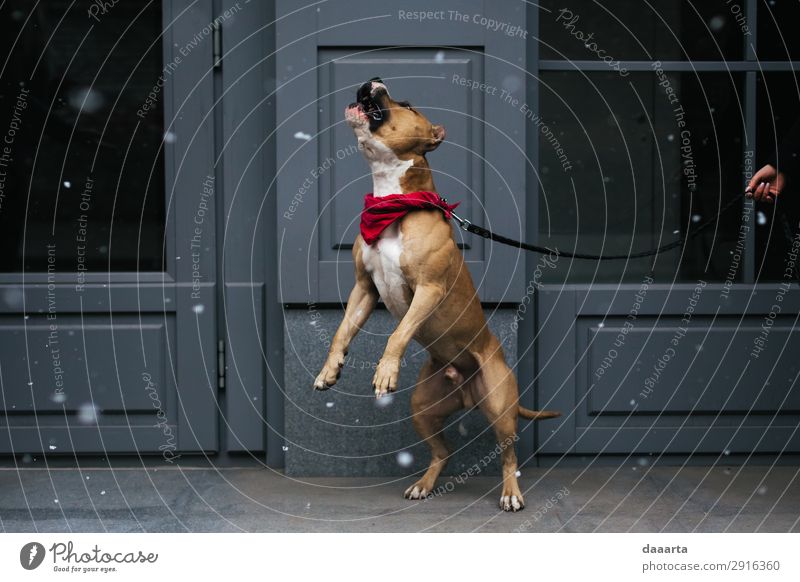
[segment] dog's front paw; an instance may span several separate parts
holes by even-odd
[[[335,384],[341,373],[341,369],[344,365],[344,355],[329,355],[327,360],[321,371],[314,381],[314,388],[318,390],[326,390]]]
[[[394,392],[397,388],[400,365],[398,360],[383,358],[377,365],[375,374],[372,382],[376,397],[379,398],[389,392]]]

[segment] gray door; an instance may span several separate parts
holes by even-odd
[[[277,205],[274,231],[277,241],[277,298],[286,310],[285,377],[287,443],[290,450],[290,469],[317,457],[304,455],[304,443],[328,438],[325,429],[310,428],[307,415],[320,401],[304,409],[308,371],[292,362],[310,363],[313,356],[295,358],[296,326],[317,325],[316,317],[344,304],[353,285],[351,254],[364,194],[373,188],[368,166],[356,148],[355,138],[343,120],[344,107],[353,101],[356,89],[369,78],[380,75],[396,99],[407,99],[433,122],[445,125],[448,139],[428,157],[438,192],[452,202],[460,202],[459,215],[517,238],[523,238],[529,199],[525,190],[526,153],[525,148],[526,125],[520,121],[519,110],[525,105],[525,67],[530,38],[524,38],[526,3],[484,0],[411,2],[333,0],[321,3],[276,2],[276,165]],[[496,306],[519,301],[525,290],[525,254],[515,249],[492,244],[456,229],[456,235],[482,300]],[[525,459],[533,449],[533,430],[521,432],[520,450]],[[332,452],[352,434],[344,427],[325,442]],[[533,407],[535,397],[526,378],[522,380],[522,401]],[[352,419],[354,435],[366,419],[357,412]],[[322,324],[312,328],[324,347],[326,330]],[[504,329],[508,349],[516,350],[512,330]],[[497,22],[515,34],[496,33]],[[408,443],[417,442],[406,422]],[[380,338],[374,338],[375,355],[382,346]],[[507,311],[492,323],[499,329]],[[420,21],[419,15],[433,11],[435,15]],[[371,464],[370,472],[385,465]],[[298,317],[301,309],[312,317]]]
[[[566,411],[562,422],[538,426],[538,450],[547,454],[658,453],[733,455],[800,451],[797,318],[800,307],[794,275],[783,271],[790,256],[776,207],[743,202],[680,250],[651,259],[601,263],[563,260],[542,270],[537,305],[537,383],[540,406]],[[540,115],[558,137],[568,163],[555,154],[552,140],[542,131],[530,145],[537,152],[538,190],[532,232],[545,244],[592,253],[616,254],[641,251],[673,240],[709,218],[742,191],[750,176],[771,154],[782,126],[790,127],[798,112],[796,83],[786,62],[763,63],[765,54],[778,55],[773,34],[758,35],[759,63],[751,41],[730,16],[709,4],[698,9],[679,1],[659,3],[658,13],[647,4],[619,1],[605,7],[584,4],[565,17],[558,2],[544,1],[531,22],[543,40],[530,70],[541,80],[532,90]],[[764,3],[745,2],[750,28],[770,28],[773,17]],[[580,43],[565,24],[578,15],[581,30],[598,31],[596,43]],[[594,48],[614,56],[615,66],[597,58]],[[627,35],[626,30],[649,30],[646,36]],[[705,22],[720,23],[710,34]]]
[[[0,426],[0,453],[162,453],[167,459],[182,452],[214,450],[218,447],[215,230],[215,168],[213,163],[212,82],[211,0],[116,4],[102,9],[91,1],[38,3],[12,2],[13,18],[2,23],[7,63],[2,75],[4,107],[0,130],[12,138],[0,220],[4,252],[0,282]]]
[[[495,34],[479,24],[459,20],[454,14],[478,15],[496,22],[524,22],[524,4],[473,1],[436,3],[440,19],[419,21],[410,15],[431,10],[428,2],[411,2],[399,6],[390,2],[329,2],[300,9],[292,2],[278,2],[277,104],[278,198],[277,232],[279,237],[280,300],[287,303],[345,302],[353,282],[350,255],[364,194],[373,189],[368,167],[354,146],[354,137],[343,121],[343,109],[353,100],[357,87],[370,77],[381,76],[396,99],[407,99],[434,122],[447,128],[447,141],[428,157],[439,193],[452,202],[461,201],[460,215],[518,237],[523,235],[526,198],[524,194],[524,129],[511,113],[513,106],[487,94],[486,86],[509,91],[515,96],[524,91],[525,40],[521,38]],[[510,248],[488,245],[481,238],[461,238],[461,245],[483,301],[501,302],[520,295],[524,285],[523,255]]]

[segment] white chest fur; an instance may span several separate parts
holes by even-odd
[[[372,245],[363,244],[362,251],[362,258],[366,270],[370,275],[384,303],[395,318],[402,319],[408,310],[409,305],[406,299],[408,286],[400,266],[400,258],[403,250],[402,237],[397,224],[392,224],[382,234],[380,239]]]

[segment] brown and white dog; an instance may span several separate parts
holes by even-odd
[[[387,228],[376,242],[368,246],[359,234],[353,248],[356,284],[350,295],[343,320],[332,341],[326,361],[313,386],[321,391],[335,384],[343,367],[350,342],[371,314],[380,297],[398,323],[377,366],[372,383],[377,397],[396,390],[401,359],[412,337],[425,346],[431,357],[423,366],[411,399],[414,428],[432,449],[432,459],[425,475],[405,491],[405,498],[422,499],[431,493],[450,453],[441,433],[446,417],[466,407],[479,407],[492,425],[501,448],[503,486],[499,506],[506,511],[518,511],[525,505],[516,477],[517,461],[514,446],[518,416],[528,419],[553,418],[560,413],[528,410],[519,405],[516,379],[504,359],[501,344],[487,327],[481,305],[450,224],[439,209],[413,211]],[[445,138],[444,128],[429,121],[408,103],[392,100],[382,80],[376,78],[359,87],[356,101],[344,112],[372,171],[374,197],[421,191],[436,192],[426,154],[439,146]]]

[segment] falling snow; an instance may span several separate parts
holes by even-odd
[[[10,288],[4,291],[3,297],[4,301],[8,306],[18,308],[22,308],[23,296],[22,291],[18,288]]]
[[[518,76],[514,75],[509,75],[504,78],[502,83],[502,87],[509,93],[515,93],[521,89],[522,85],[522,81]]]
[[[105,103],[105,98],[100,92],[89,87],[82,87],[70,92],[68,96],[68,102],[71,107],[77,110],[80,110],[86,113],[94,113],[101,109]]]
[[[89,425],[97,423],[98,415],[98,410],[91,402],[80,405],[78,412],[78,420],[81,424],[85,424]]]
[[[725,25],[725,18],[720,15],[715,15],[710,19],[709,24],[709,28],[713,31],[720,31]]]
[[[378,408],[385,408],[389,406],[394,400],[394,394],[391,393],[383,395],[381,398],[377,398],[373,401]]]
[[[402,451],[397,454],[397,463],[402,467],[410,467],[413,462],[413,456],[410,452],[406,451]]]

